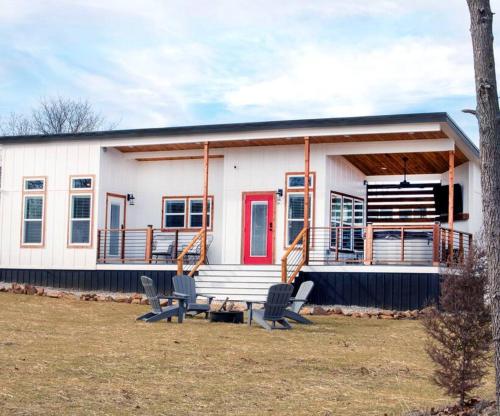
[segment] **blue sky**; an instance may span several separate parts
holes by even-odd
[[[474,117],[460,113],[463,108],[474,108],[474,82],[466,0],[286,0],[211,1],[173,0],[37,0],[0,0],[0,117],[15,112],[27,112],[44,96],[59,95],[87,99],[111,122],[118,122],[118,128],[131,128],[299,118],[351,116],[446,110],[477,143],[477,127]],[[491,0],[494,11],[500,10],[500,0]]]

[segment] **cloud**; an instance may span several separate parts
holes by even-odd
[[[453,105],[463,105],[464,97],[473,98],[473,78],[466,3],[451,7],[449,2],[425,0],[406,1],[396,0],[321,0],[253,1],[223,0],[204,2],[196,0],[106,0],[46,0],[42,2],[23,0],[0,0],[0,73],[2,77],[2,109],[24,110],[22,106],[43,95],[59,94],[87,98],[111,120],[120,120],[122,128],[268,119],[372,114],[434,109],[437,102],[447,104],[443,111],[457,110]]]

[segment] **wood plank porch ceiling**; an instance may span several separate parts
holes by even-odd
[[[362,134],[352,135],[312,136],[310,138],[311,144],[324,143],[363,142],[384,141],[409,140],[436,139],[440,139],[448,136],[442,131],[422,131],[424,132],[404,133]],[[257,146],[288,145],[304,144],[304,137],[298,137],[290,138],[282,137],[284,138],[260,139],[238,140],[210,141],[210,148],[252,147]],[[167,143],[142,145],[120,146],[114,147],[122,153],[142,152],[184,150],[203,149],[203,142],[191,142],[189,143]]]
[[[421,132],[344,135],[318,136],[310,136],[310,144],[329,143],[363,142],[438,139],[448,137],[443,131],[425,131]],[[346,155],[346,159],[359,169],[366,175],[388,175],[401,174],[403,170],[402,153],[394,154]],[[441,173],[448,171],[448,152],[424,152],[420,153],[404,153],[408,158],[408,174],[418,174]],[[284,138],[210,141],[210,148],[222,148],[285,145],[301,145],[305,142],[301,136],[292,138]],[[168,143],[122,146],[114,147],[122,153],[150,152],[203,149],[203,142],[192,142],[190,143]],[[456,151],[455,166],[459,165],[467,161],[466,157],[457,147]],[[149,156],[143,160],[155,160]],[[168,158],[162,157],[157,160],[167,160]]]
[[[408,174],[425,174],[436,173],[440,174],[448,171],[449,165],[449,153],[445,151],[443,152],[429,152],[415,153],[393,154],[348,155],[344,156],[347,160],[359,169],[366,175],[400,175],[404,170],[404,164],[402,158],[404,156],[408,157],[407,170]],[[467,162],[467,158],[460,149],[456,148],[455,155],[455,166]]]

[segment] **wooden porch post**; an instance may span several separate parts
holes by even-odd
[[[206,258],[207,228],[207,223],[208,201],[208,186],[209,152],[209,143],[205,141],[204,146],[204,174],[203,197],[202,224],[203,234],[201,244],[201,258],[203,261],[203,263],[206,263]]]
[[[303,243],[303,247],[304,253],[303,254],[304,264],[308,265],[309,257],[309,209],[310,211],[309,202],[309,193],[310,187],[309,183],[310,169],[310,141],[309,137],[304,137],[304,161],[305,163],[304,176],[304,227],[308,227],[304,237]]]
[[[454,234],[453,236],[454,224],[454,180],[455,158],[455,151],[450,149],[449,154],[449,176],[448,180],[449,184],[448,212],[448,226],[449,230],[448,241],[448,261],[452,262],[453,256],[453,242]]]

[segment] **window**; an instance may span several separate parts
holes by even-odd
[[[92,189],[93,187],[93,183],[92,178],[88,177],[73,177],[71,180],[71,190]]]
[[[22,236],[22,246],[35,247],[43,247],[44,241],[44,229],[46,178],[25,178],[23,181],[23,193]]]
[[[43,191],[45,187],[45,179],[38,178],[36,179],[26,179],[24,182],[24,190],[27,191]]]
[[[90,242],[91,205],[92,196],[90,195],[71,195],[71,219],[70,240],[70,244],[89,244]]]
[[[294,172],[292,173],[286,173],[286,230],[285,241],[287,247],[293,242],[304,226],[304,193],[305,177],[304,173],[298,172]],[[315,172],[311,172],[309,176],[309,185],[310,189],[309,198],[309,226],[313,226],[314,208]]]
[[[331,192],[331,224],[332,230],[330,240],[331,248],[337,247],[337,232],[336,227],[345,227],[362,226],[364,222],[364,200],[351,196]],[[363,233],[362,229],[345,228],[347,229],[340,228],[338,233],[339,237],[338,246],[340,250],[350,251],[363,249]]]
[[[294,174],[287,174],[287,187],[288,189],[299,188],[304,188],[305,184],[304,174],[300,175]],[[309,182],[309,186],[311,189],[314,188],[314,175],[310,173]]]
[[[170,200],[166,199],[165,202],[165,228],[185,228],[186,206],[186,199],[176,199]]]
[[[167,229],[199,229],[202,227],[203,211],[203,198],[199,196],[184,196],[180,197],[163,197],[163,209],[162,228]],[[212,230],[213,196],[208,196],[207,215],[207,228]]]
[[[71,176],[70,181],[69,224],[68,237],[68,247],[91,247],[92,243],[93,206],[93,177],[89,176]]]
[[[287,245],[291,245],[304,226],[304,195],[301,193],[287,193]],[[312,193],[310,193],[309,200],[309,226],[311,226],[311,222],[313,209],[312,200]]]
[[[189,208],[189,228],[202,228],[203,206],[203,199],[201,198],[199,199],[190,199],[189,202],[190,203]],[[211,199],[208,199],[207,204],[207,228],[210,228],[211,216]]]

